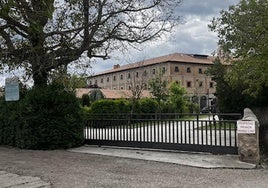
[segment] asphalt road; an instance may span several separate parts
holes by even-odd
[[[133,188],[135,187],[140,188],[177,187],[207,187],[256,187],[260,188],[268,187],[268,169],[243,170],[235,169],[205,169],[158,162],[122,158],[97,155],[90,154],[74,153],[62,150],[46,151],[21,150],[12,148],[0,147],[0,170],[21,175],[39,177],[46,182],[50,182],[55,188],[84,188],[93,187],[124,188],[128,187]]]

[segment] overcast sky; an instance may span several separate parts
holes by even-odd
[[[187,53],[200,54],[211,55],[212,52],[217,49],[217,43],[218,39],[216,34],[208,30],[208,25],[211,21],[213,17],[218,17],[221,10],[227,10],[230,5],[236,4],[240,1],[238,0],[184,0],[183,1],[182,5],[177,9],[178,13],[182,18],[182,23],[176,28],[171,36],[163,36],[162,39],[152,43],[147,43],[143,45],[139,46],[140,51],[131,49],[126,53],[115,52],[111,55],[111,59],[104,61],[100,59],[96,62],[92,64],[93,69],[92,70],[93,73],[98,73],[112,68],[114,64],[118,64],[122,65],[132,63],[143,60],[173,53]],[[4,85],[4,81],[5,77],[0,76],[0,86]]]
[[[135,50],[131,49],[127,53],[123,54],[116,52],[113,54],[111,59],[106,61],[100,60],[93,64],[93,72],[98,73],[112,68],[114,64],[118,64],[122,65],[144,60],[150,58],[156,57],[173,53],[189,53],[211,55],[212,52],[217,49],[217,40],[218,42],[217,34],[212,32],[208,30],[208,25],[211,21],[213,17],[219,17],[221,9],[227,10],[230,5],[238,4],[239,0],[184,0],[182,4],[178,9],[178,13],[182,18],[182,23],[175,29],[173,35],[168,39],[164,39],[169,37],[163,37],[163,39],[153,43],[149,43],[139,46],[140,51]]]

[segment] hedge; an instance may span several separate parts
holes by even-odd
[[[69,92],[65,91],[59,86],[52,85],[41,88],[34,88],[27,92],[24,98],[16,102],[7,102],[2,99],[0,103],[1,104],[0,113],[0,119],[1,123],[0,130],[0,144],[9,145],[26,149],[58,149],[79,146],[83,143],[83,117],[79,103],[74,94]]]

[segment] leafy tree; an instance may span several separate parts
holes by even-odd
[[[154,99],[150,98],[143,98],[139,100],[140,112],[141,113],[155,113],[157,108],[157,104],[158,105],[156,101]]]
[[[155,98],[158,104],[159,109],[157,110],[161,111],[160,107],[161,105],[161,101],[165,101],[168,97],[168,81],[164,78],[162,73],[157,73],[155,77],[150,81],[149,80],[150,91],[151,93]]]
[[[185,111],[187,102],[186,97],[185,99],[186,92],[185,88],[180,85],[179,83],[173,82],[172,82],[169,88],[169,102],[175,106],[176,112],[177,112],[181,113]]]
[[[47,84],[48,76],[51,71],[63,66],[66,66],[72,62],[78,63],[79,58],[86,55],[89,59],[94,58],[99,58],[108,59],[111,51],[126,47],[127,44],[136,45],[160,37],[163,33],[170,32],[179,20],[175,13],[174,9],[181,3],[181,0],[134,0],[130,1],[122,0],[60,0],[0,0],[0,59],[2,68],[7,66],[11,70],[22,68],[33,78],[34,84],[39,86]]]
[[[228,11],[221,11],[221,16],[218,18],[214,18],[209,26],[211,30],[218,33],[219,43],[223,50],[226,58],[226,55],[233,57],[232,60],[233,65],[227,74],[225,80],[229,82],[232,88],[243,88],[241,91],[242,94],[249,95],[259,100],[259,98],[265,98],[264,94],[267,94],[268,86],[268,66],[267,62],[268,56],[268,45],[267,47],[268,39],[268,4],[267,0],[242,0],[236,5],[230,6]]]
[[[245,107],[248,107],[254,104],[254,98],[246,94],[242,95],[243,87],[233,87],[231,86],[229,81],[226,77],[229,68],[230,70],[230,65],[224,65],[218,57],[214,62],[214,65],[207,70],[207,72],[217,84],[216,91],[217,103],[216,101],[215,107],[216,112],[242,112]]]
[[[50,78],[51,82],[56,84],[64,86],[64,88],[68,90],[73,91],[77,88],[82,88],[87,87],[87,81],[85,77],[83,77],[76,75],[71,75],[69,72],[68,74],[66,69],[60,69],[58,70],[53,72],[50,76]]]

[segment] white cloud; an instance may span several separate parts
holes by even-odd
[[[190,53],[211,55],[211,54],[217,47],[217,40],[218,42],[217,34],[212,32],[208,30],[208,25],[213,18],[219,16],[222,9],[226,10],[230,5],[237,4],[240,0],[225,0],[221,1],[217,0],[185,0],[181,6],[177,10],[177,14],[183,17],[183,23],[177,27],[172,35],[163,36],[161,40],[154,42],[149,43],[139,46],[140,51],[130,49],[126,55],[126,53],[122,54],[118,52],[113,53],[111,59],[107,61],[99,60],[93,65],[93,71],[96,73],[107,70],[112,68],[114,64],[122,64],[120,65],[131,63],[142,60],[172,53]]]
[[[146,59],[179,52],[180,53],[188,53],[203,54],[210,55],[217,47],[217,41],[218,41],[216,33],[210,32],[208,26],[213,17],[219,16],[221,10],[223,9],[227,10],[230,5],[237,4],[240,0],[202,0],[204,1],[196,0],[184,0],[182,5],[177,9],[177,14],[183,17],[183,23],[176,27],[173,34],[168,34],[157,41],[148,43],[138,46],[140,51],[131,48],[126,52],[123,53],[118,51],[111,54],[111,59],[104,61],[101,58],[92,63],[93,68],[91,72],[98,73],[112,68],[114,64],[121,64],[119,65],[127,64]],[[1,78],[0,82],[1,86],[4,80],[5,79]]]

